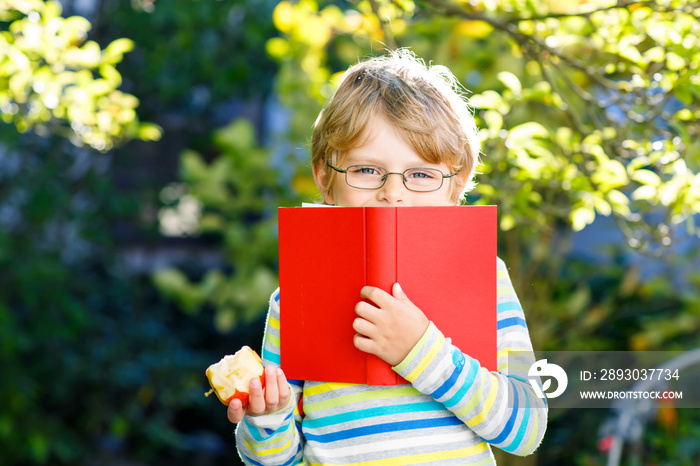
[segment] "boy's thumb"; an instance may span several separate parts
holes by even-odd
[[[394,297],[400,300],[407,300],[407,296],[406,295],[403,291],[400,284],[398,282],[393,285],[392,292]]]

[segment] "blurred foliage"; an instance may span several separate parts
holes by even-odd
[[[270,294],[277,284],[277,206],[293,204],[299,199],[292,188],[281,183],[281,175],[272,167],[269,150],[258,147],[253,126],[244,118],[216,131],[212,138],[219,155],[207,164],[200,154],[190,150],[181,154],[181,177],[189,186],[188,194],[203,204],[203,211],[198,221],[198,233],[215,235],[221,239],[222,248],[233,269],[229,276],[223,270],[209,270],[198,283],[189,280],[185,273],[175,268],[166,268],[157,272],[154,278],[156,285],[167,295],[175,299],[185,311],[194,312],[207,305],[214,309],[217,327],[223,332],[230,332],[239,320],[248,321],[258,317],[266,310]],[[177,202],[187,199],[183,195]]]
[[[62,17],[61,2],[0,0],[0,145],[0,368],[0,399],[0,465],[151,464],[213,464],[236,455],[223,407],[202,396],[206,389],[205,367],[236,345],[247,344],[258,349],[262,325],[238,323],[229,340],[220,338],[209,315],[195,316],[183,313],[162,298],[148,278],[129,270],[125,251],[126,241],[159,239],[150,228],[151,205],[149,190],[159,191],[162,186],[150,186],[154,174],[130,168],[124,161],[148,154],[147,145],[128,144],[130,139],[155,140],[161,133],[160,127],[140,121],[136,113],[151,120],[186,111],[187,120],[177,134],[206,147],[212,122],[230,119],[232,99],[269,91],[274,64],[259,51],[272,29],[271,14],[263,14],[265,5],[241,2],[159,2],[159,8],[145,8],[154,2],[101,2],[93,21],[79,16]],[[256,31],[235,24],[249,8],[247,23],[261,25]],[[255,64],[254,73],[245,80],[240,73],[249,62]],[[67,12],[81,2],[62,2]],[[232,14],[220,15],[225,4]]]
[[[353,2],[234,0],[201,1],[101,0],[92,18],[62,17],[60,3],[31,0],[0,0],[0,139],[0,398],[0,464],[209,464],[236,458],[223,406],[204,398],[204,367],[243,344],[259,346],[267,298],[276,284],[276,208],[317,197],[309,168],[298,160],[316,117],[341,72],[359,58],[397,46],[409,47],[422,57],[450,67],[468,90],[483,140],[483,164],[468,202],[498,204],[501,224],[499,251],[509,265],[537,349],[678,350],[696,347],[700,321],[700,278],[686,266],[698,257],[695,220],[699,207],[698,154],[698,3],[678,0],[636,2],[527,0],[415,1],[362,0]],[[203,272],[192,267],[162,269],[151,281],[124,270],[122,227],[126,223],[155,243],[164,239],[151,229],[156,202],[150,195],[168,190],[160,210],[161,226],[199,244],[216,245],[225,259],[225,266]],[[665,405],[648,427],[643,445],[626,452],[625,464],[664,464],[677,457],[697,462],[697,414]],[[607,412],[553,412],[538,464],[605,464],[593,434]],[[138,115],[161,124],[163,137],[156,150],[180,158],[180,178],[155,186],[143,172],[120,173],[139,189],[131,194],[115,189],[115,165],[130,157],[148,159],[142,146],[129,144],[96,157],[78,145],[103,150],[130,139],[156,139],[161,129],[139,121]],[[287,143],[272,147],[265,128],[231,117],[244,113],[259,126],[263,119],[246,105],[266,102],[274,87],[290,116]],[[602,216],[614,219],[623,235],[600,242],[598,261],[570,253],[573,242]],[[171,299],[186,312],[176,312],[162,297]],[[81,2],[62,2],[66,11]]]
[[[669,243],[675,227],[683,224],[691,235],[696,235],[694,220],[700,209],[700,157],[697,120],[700,115],[700,80],[698,73],[700,34],[700,4],[689,1],[614,2],[605,0],[564,2],[511,0],[456,2],[447,0],[421,1],[362,0],[354,4],[308,0],[296,2],[280,1],[274,12],[275,24],[283,36],[268,40],[267,51],[281,63],[277,88],[296,117],[292,136],[302,139],[331,91],[327,82],[360,57],[398,46],[409,47],[418,55],[448,66],[474,94],[470,96],[481,132],[484,158],[477,190],[471,194],[479,202],[499,205],[501,230],[508,231],[514,227],[533,235],[553,235],[561,221],[577,231],[592,223],[597,215],[614,216],[634,248]],[[650,218],[650,213],[660,211],[664,214],[660,220]]]
[[[673,280],[674,272],[685,258],[679,256],[669,259],[670,264],[654,264],[666,268],[653,278],[643,279],[643,265],[632,265],[623,248],[610,244],[612,260],[601,263],[569,256],[561,268],[552,270],[542,267],[542,273],[521,297],[535,294],[548,283],[554,283],[552,297],[539,296],[538,304],[547,308],[527,308],[528,327],[532,336],[541,340],[535,351],[645,351],[683,351],[697,348],[700,329],[700,274],[694,270],[685,278],[689,281],[684,287]],[[697,409],[678,409],[671,403],[658,405],[656,413],[640,427],[645,429],[641,440],[625,444],[622,465],[659,464],[696,464],[700,459],[700,452],[692,446],[697,443],[693,439],[700,428],[700,417]],[[602,422],[613,415],[608,409],[554,409],[549,412],[548,431],[538,453],[538,465],[574,464],[582,466],[605,465],[607,449],[603,447],[604,432],[600,431]],[[698,378],[700,366],[684,370],[684,377]],[[503,464],[520,464],[519,460],[501,453]],[[531,315],[541,316],[533,326]],[[677,463],[679,458],[684,458],[685,463]],[[554,278],[553,273],[562,274]]]
[[[116,143],[134,138],[156,141],[160,136],[160,129],[154,124],[139,122],[135,110],[139,103],[137,98],[118,89],[123,79],[115,67],[134,46],[130,39],[117,39],[102,50],[96,41],[86,39],[92,24],[86,19],[78,16],[63,18],[61,5],[58,1],[24,0],[5,1],[0,3],[0,115],[5,122],[15,124],[20,133],[32,129],[42,135],[57,133],[68,138],[76,145],[87,145],[99,151],[109,150]]]
[[[274,1],[266,0],[227,0],[207,1],[177,0],[160,1],[136,0],[129,2],[118,0],[101,0],[95,27],[104,36],[114,40],[125,35],[137,44],[133,52],[125,56],[123,64],[125,88],[137,90],[142,97],[144,114],[152,118],[162,118],[173,112],[195,115],[205,121],[188,121],[188,125],[197,125],[198,130],[206,134],[211,130],[206,121],[215,118],[217,126],[227,123],[224,119],[229,115],[220,115],[231,102],[232,97],[245,98],[264,98],[269,94],[277,65],[264,53],[265,40],[276,33],[271,19]]]
[[[138,215],[138,202],[114,190],[109,175],[111,156],[94,156],[65,141],[20,135],[7,124],[0,126],[0,365],[2,372],[0,386],[0,465],[50,464],[54,465],[109,464],[108,459],[129,453],[131,460],[152,464],[160,459],[185,458],[184,464],[212,452],[187,427],[179,424],[178,414],[186,407],[196,406],[205,413],[211,404],[203,402],[200,374],[213,357],[197,347],[214,330],[208,322],[199,324],[165,303],[146,282],[128,275],[119,259],[113,228],[117,219]]]

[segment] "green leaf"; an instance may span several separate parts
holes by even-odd
[[[666,61],[668,69],[672,71],[679,71],[687,68],[688,65],[685,59],[679,55],[673,52],[666,53]]]
[[[176,300],[184,311],[191,314],[199,310],[202,303],[203,297],[197,288],[192,285],[183,272],[173,267],[167,267],[159,270],[153,275],[153,280],[154,284],[164,295]]]
[[[255,131],[252,125],[247,119],[240,118],[215,132],[214,137],[214,142],[223,149],[243,152],[254,147],[256,143]]]
[[[646,185],[638,188],[633,192],[631,198],[634,200],[645,200],[650,201],[656,198],[658,192],[656,187],[652,185]]]
[[[161,139],[162,135],[162,128],[156,124],[150,123],[140,123],[138,129],[136,136],[138,139],[146,141],[157,141]]]
[[[519,79],[516,75],[511,72],[505,71],[498,73],[497,77],[502,83],[516,95],[520,95],[522,92],[522,87],[521,83]]]
[[[656,187],[660,186],[661,182],[661,178],[655,173],[649,170],[643,169],[639,169],[632,172],[631,178],[635,181],[641,184]]]
[[[665,52],[664,48],[659,46],[655,46],[645,51],[643,55],[645,61],[649,62],[653,62],[660,63],[664,61],[665,56]]]
[[[492,90],[488,90],[482,93],[473,95],[469,99],[469,103],[478,109],[490,109],[495,110],[505,115],[509,111],[510,107],[500,94],[497,92]]]
[[[593,209],[589,207],[578,207],[573,209],[570,215],[570,220],[572,224],[572,229],[575,231],[579,231],[584,229],[588,225],[594,221],[595,217],[595,213]]]
[[[483,117],[485,123],[492,137],[497,137],[500,131],[503,127],[503,116],[498,112],[494,110],[488,110],[484,112]]]
[[[184,150],[180,157],[180,171],[182,178],[193,183],[207,179],[208,173],[208,168],[201,156],[201,155],[194,151],[190,150]]]
[[[509,214],[505,213],[500,216],[502,217],[501,218],[499,224],[501,230],[504,231],[508,231],[515,227],[516,223],[514,217]]]
[[[134,42],[132,40],[125,38],[121,38],[113,41],[103,50],[103,58],[105,62],[112,63],[117,63],[122,61],[124,54],[129,52],[133,50],[134,46]]]
[[[549,136],[549,131],[541,124],[534,121],[530,121],[516,126],[509,131],[508,136],[510,138],[517,141],[521,141],[530,140],[534,138],[545,138]]]

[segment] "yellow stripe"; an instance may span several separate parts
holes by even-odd
[[[266,336],[266,342],[275,347],[278,348],[280,347],[280,337],[267,333]]]
[[[534,418],[534,422],[533,427],[531,433],[530,439],[527,443],[522,451],[524,452],[528,452],[532,451],[536,437],[537,437],[538,425],[539,420],[538,417],[538,410],[534,409],[529,412]]]
[[[358,384],[344,383],[333,383],[330,382],[326,383],[322,383],[314,386],[304,387],[304,397],[312,396],[333,391],[334,390],[346,388]]]
[[[510,295],[516,295],[512,286],[508,285],[509,286],[497,286],[497,296]]]
[[[491,389],[487,398],[484,404],[484,406],[481,412],[472,418],[469,422],[475,425],[482,423],[485,419],[493,406],[496,396],[497,390],[495,384],[491,384]]]
[[[244,442],[248,448],[252,451],[256,451],[256,455],[270,456],[278,453],[289,448],[291,446],[292,438],[282,446],[261,451],[259,448],[254,449],[247,439],[244,438]],[[255,445],[263,445],[261,442]]]
[[[406,377],[407,380],[412,381],[416,379],[425,369],[428,364],[433,360],[444,344],[444,336],[440,335],[442,336],[436,340],[428,352],[419,363]]]
[[[497,279],[504,279],[508,278],[508,274],[507,274],[506,270],[497,270]]]
[[[377,390],[369,392],[353,394],[335,397],[330,400],[325,400],[313,403],[308,403],[308,399],[304,396],[304,411],[308,413],[318,411],[325,409],[373,400],[389,399],[399,397],[422,395],[417,390],[410,386],[400,388]]]
[[[267,323],[268,326],[273,328],[279,330],[280,326],[279,319],[271,317],[269,317]]]
[[[458,417],[462,418],[474,408],[481,400],[480,392],[472,396],[467,403],[463,407],[453,413]],[[479,371],[480,385],[483,386],[484,382],[485,371]]]
[[[518,370],[522,370],[526,372],[529,368],[531,364],[524,362],[514,365],[508,365],[508,360],[509,352],[527,353],[532,354],[530,350],[526,348],[518,348],[508,347],[504,348],[497,352],[497,361],[500,361],[497,366],[497,370],[500,371],[508,368],[511,373]]]
[[[515,351],[524,352],[528,350],[524,349],[509,347],[507,347],[502,349],[497,352],[497,359],[506,358],[508,357],[508,353],[512,351]]]
[[[508,364],[508,360],[506,360],[499,364],[498,365],[497,369],[499,372],[507,369],[509,374],[528,373],[529,370],[532,364],[531,362],[529,363],[521,362],[523,363],[514,363]]]
[[[416,344],[410,351],[408,355],[404,359],[404,360],[394,367],[394,370],[400,373],[414,360],[416,356],[421,350],[429,338],[431,334],[435,333],[436,328],[432,322],[430,322],[428,327],[424,333]]]

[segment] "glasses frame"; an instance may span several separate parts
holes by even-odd
[[[421,193],[426,192],[432,192],[440,190],[444,184],[444,180],[456,176],[459,172],[445,175],[441,170],[435,168],[417,167],[410,168],[402,172],[388,172],[385,168],[373,165],[353,165],[345,169],[338,168],[332,165],[326,160],[327,165],[334,170],[345,175],[345,181],[347,185],[355,189],[370,190],[375,190],[383,187],[389,175],[394,174],[401,175],[403,183],[406,189],[413,192],[417,192]],[[382,178],[382,183],[378,186],[374,188],[368,188],[351,185],[348,181],[348,171],[354,167],[372,167],[380,169],[386,173]],[[441,174],[440,186],[434,189],[428,190],[418,190],[410,188],[407,184],[407,178],[404,173],[417,169],[430,170],[435,171]]]

